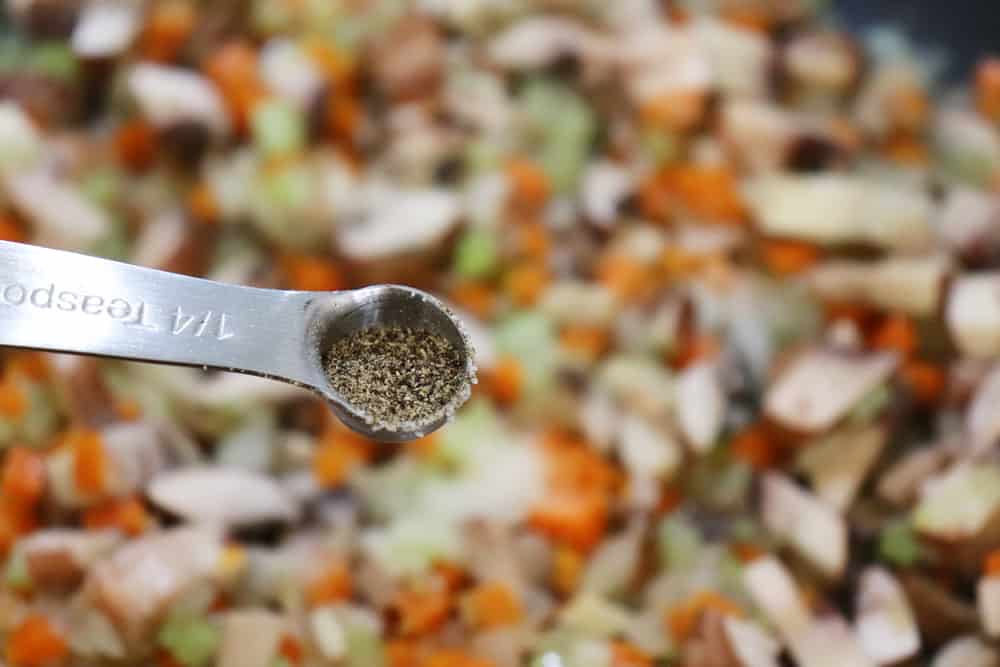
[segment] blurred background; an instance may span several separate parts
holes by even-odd
[[[0,36],[0,239],[81,252],[220,281],[278,289],[333,290],[394,281],[431,290],[456,309],[477,348],[479,381],[468,404],[439,432],[403,446],[371,442],[339,425],[321,400],[293,386],[233,374],[10,350],[0,354],[0,642],[9,667],[151,665],[162,667],[748,667],[997,666],[1000,631],[1000,369],[1000,23],[996,2],[760,0],[8,0]]]

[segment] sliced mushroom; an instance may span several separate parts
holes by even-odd
[[[170,513],[190,522],[227,526],[234,526],[270,522],[290,522],[298,519],[300,508],[294,498],[271,477],[233,467],[202,467],[198,468],[185,468],[160,474],[148,485],[147,494],[153,503]]]
[[[691,29],[699,49],[703,51],[711,67],[716,84],[726,96],[763,97],[767,92],[773,54],[772,42],[761,34],[732,26],[725,22],[704,16],[695,21]]]
[[[413,15],[396,22],[392,28],[381,33],[372,45],[369,58],[375,82],[390,98],[405,99],[427,94],[435,90],[441,79],[445,62],[445,45],[437,26],[425,17]]]
[[[920,574],[914,573],[902,573],[899,578],[916,618],[922,636],[930,645],[937,645],[959,634],[976,630],[978,622],[976,611],[972,606],[961,600],[932,580]]]
[[[921,488],[926,481],[945,467],[952,457],[948,447],[938,445],[922,447],[901,457],[889,467],[879,480],[877,488],[877,493],[879,497],[899,507],[910,506],[919,494]]]
[[[865,653],[880,665],[894,664],[915,655],[920,650],[920,637],[916,621],[902,588],[889,571],[879,567],[870,567],[860,577],[857,605],[856,631]]]
[[[806,630],[789,641],[789,648],[799,667],[873,667],[876,663],[866,655],[855,633],[843,618],[832,614],[815,619]]]
[[[944,243],[966,260],[974,264],[990,262],[1000,251],[1000,200],[992,194],[970,187],[953,187],[948,192],[939,213],[937,226]]]
[[[838,510],[844,511],[849,508],[884,447],[887,433],[881,425],[867,425],[859,427],[846,427],[802,449],[797,463],[808,475],[817,495]]]
[[[5,177],[3,185],[12,205],[31,222],[34,233],[33,241],[40,245],[69,250],[85,251],[90,249],[99,241],[107,237],[112,229],[112,222],[105,212],[94,204],[70,184],[58,181],[51,173],[37,169],[25,172],[10,173]]]
[[[591,223],[603,228],[609,228],[618,220],[620,207],[634,188],[635,179],[630,171],[611,162],[602,160],[589,165],[583,175],[580,190],[581,208]]]
[[[739,161],[753,172],[764,172],[779,169],[784,163],[786,154],[801,130],[801,124],[796,116],[786,110],[762,100],[746,99],[726,100],[721,113],[721,138]]]
[[[987,644],[977,636],[965,636],[952,640],[937,653],[931,663],[931,667],[1000,667],[1000,657],[995,648]]]
[[[283,635],[289,631],[288,623],[281,616],[269,611],[254,609],[227,612],[222,622],[222,636],[216,666],[221,667],[269,667],[273,662]]]
[[[114,406],[114,399],[105,379],[101,362],[95,357],[64,354],[47,354],[52,374],[52,379],[55,390],[59,398],[76,423],[85,424],[93,428],[101,428],[118,419]]]
[[[2,101],[0,105],[0,142],[4,147],[3,155],[0,159],[0,169],[24,169],[30,166],[42,155],[42,141],[35,124],[19,105],[11,101]]]
[[[131,261],[136,264],[187,275],[202,275],[210,258],[212,246],[205,234],[203,225],[196,226],[189,223],[181,211],[167,211],[148,221],[142,228],[134,243]]]
[[[898,251],[916,251],[929,249],[934,240],[931,227],[932,201],[927,193],[915,187],[893,182],[882,183],[859,177],[828,173],[820,175],[772,176],[754,179],[746,187],[746,197],[759,229],[767,235],[797,239],[826,245],[865,244]]]
[[[811,625],[811,615],[805,604],[794,579],[781,562],[776,557],[766,556],[755,560],[744,568],[742,577],[743,583],[755,604],[787,642],[801,634]]]
[[[822,350],[813,350],[805,353],[789,365],[769,389],[765,398],[765,410],[769,417],[794,430],[804,432],[819,432],[830,428],[846,415],[858,402],[890,377],[897,364],[896,356],[888,354],[873,354],[864,356],[844,355]]]
[[[843,516],[825,502],[809,493],[784,476],[771,472],[763,478],[762,518],[765,525],[771,533],[786,542],[802,557],[827,577],[838,578],[843,572],[848,558],[847,525]]]
[[[74,28],[71,40],[73,51],[78,57],[86,59],[99,59],[116,57],[126,50],[138,33],[141,26],[142,10],[140,3],[106,0],[87,4],[81,13]]]
[[[851,302],[859,301],[888,310],[897,310],[920,317],[934,316],[938,311],[945,279],[951,267],[951,261],[945,256],[935,255],[924,257],[891,257],[875,262],[865,262],[842,260],[826,262],[810,272],[807,279],[811,289],[824,300]]]
[[[946,324],[955,343],[963,354],[979,358],[989,358],[1000,354],[1000,301],[997,297],[1000,292],[1000,272],[963,275],[956,279],[950,288],[945,314]]]
[[[259,58],[259,65],[262,81],[271,92],[304,110],[316,97],[324,83],[324,76],[317,65],[308,56],[301,47],[289,39],[275,38],[268,41],[261,50]]]
[[[229,129],[229,118],[219,93],[209,80],[187,69],[144,63],[132,66],[127,73],[127,87],[142,112],[155,127],[165,130],[192,123],[207,130],[214,136],[224,135]]]
[[[222,552],[221,534],[212,528],[198,527],[176,529],[151,535],[129,542],[92,568],[85,583],[85,589],[95,602],[107,612],[128,642],[135,644],[141,642],[173,598],[196,584],[203,585],[210,580],[218,565]]]
[[[584,24],[566,17],[565,16],[530,16],[515,23],[492,38],[487,46],[488,57],[496,64],[506,69],[535,69],[548,66],[565,56],[580,56],[587,48],[587,42],[597,39]]]
[[[618,450],[626,469],[634,476],[668,479],[676,472],[683,459],[683,449],[666,431],[658,427],[648,420],[630,413],[622,418],[619,427]]]
[[[969,453],[974,456],[986,453],[995,445],[1000,437],[1000,365],[994,365],[986,376],[980,382],[966,412],[965,419],[966,436],[968,440]]]
[[[855,80],[860,70],[859,53],[853,44],[843,34],[825,31],[804,32],[797,36],[785,47],[783,60],[784,70],[796,83],[812,91],[837,94],[844,92]]]
[[[977,584],[977,604],[981,626],[987,635],[994,638],[1000,637],[1000,577],[994,576],[984,576]]]
[[[678,423],[685,439],[697,453],[706,453],[713,447],[722,429],[727,407],[727,398],[721,383],[717,367],[712,363],[699,363],[686,368],[679,376],[676,390],[677,400],[676,406]]]
[[[70,529],[46,529],[35,532],[19,542],[17,546],[24,558],[30,578],[34,585],[44,589],[71,590],[81,582],[90,567],[106,556],[120,542],[120,536],[114,532],[86,532]]]

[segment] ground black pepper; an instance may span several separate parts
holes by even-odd
[[[437,419],[458,394],[466,390],[469,380],[465,359],[461,349],[441,335],[425,330],[396,326],[365,329],[339,340],[331,348],[326,368],[332,387],[348,402],[367,413],[376,425],[389,429],[407,428],[413,425],[425,425]]]

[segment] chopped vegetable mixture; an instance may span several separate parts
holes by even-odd
[[[957,89],[939,78],[939,59],[891,29],[847,35],[815,0],[412,0],[22,0],[8,3],[0,51],[0,239],[52,246],[237,284],[301,290],[336,290],[394,281],[433,291],[455,309],[468,329],[482,380],[455,419],[431,435],[401,446],[370,442],[341,426],[320,399],[296,387],[242,375],[9,350],[0,355],[0,659],[8,667],[758,667],[993,666],[1000,664],[1000,94],[1000,58],[985,59]]]

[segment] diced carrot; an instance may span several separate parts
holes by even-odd
[[[681,336],[674,350],[671,350],[671,364],[678,369],[683,369],[697,362],[715,358],[721,352],[721,345],[716,338],[708,334],[699,334],[690,332]]]
[[[144,59],[162,62],[170,62],[175,60],[194,29],[197,18],[196,8],[189,0],[163,0],[154,4],[146,23],[140,42],[140,50]]]
[[[513,590],[505,584],[495,582],[481,584],[468,593],[464,602],[464,608],[472,624],[480,628],[491,628],[515,624],[522,618],[523,612],[520,600]]]
[[[25,241],[27,237],[23,228],[11,215],[0,214],[0,240],[8,241],[21,242]]]
[[[359,436],[345,430],[335,430],[331,429],[322,438],[315,451],[313,461],[313,473],[320,484],[325,487],[330,488],[343,484],[354,469],[363,464],[370,458],[372,451],[370,442]]]
[[[1000,576],[1000,549],[996,549],[985,556],[983,570],[985,576]]]
[[[901,369],[901,375],[904,381],[909,387],[917,401],[923,404],[934,404],[940,401],[945,391],[947,379],[945,371],[939,366],[930,362],[913,359],[905,362]]]
[[[188,210],[195,221],[204,224],[217,224],[221,218],[222,213],[218,199],[208,183],[201,182],[192,187],[188,193],[186,201]]]
[[[364,117],[364,110],[359,100],[351,94],[332,94],[328,96],[325,115],[327,135],[332,139],[345,142],[348,146],[352,145]]]
[[[533,528],[559,543],[568,545],[585,552],[591,550],[603,539],[607,523],[608,509],[607,502],[601,495],[592,493],[577,493],[555,492],[549,494],[540,502],[535,505],[530,513],[529,522]]]
[[[0,416],[13,419],[23,416],[28,407],[28,399],[20,385],[15,374],[10,372],[4,373],[4,378],[0,385]]]
[[[732,457],[742,461],[759,470],[768,468],[776,464],[780,455],[777,446],[766,429],[758,423],[745,429],[733,438],[731,447]]]
[[[437,577],[443,584],[446,590],[453,593],[459,591],[467,581],[468,577],[466,572],[462,567],[455,563],[447,561],[436,561],[433,565],[433,571]]]
[[[694,595],[686,601],[668,611],[666,618],[666,626],[676,641],[684,641],[692,635],[703,612],[710,610],[716,611],[724,615],[742,616],[743,612],[737,603],[713,591],[704,591]]]
[[[656,510],[657,515],[662,516],[670,513],[680,506],[684,499],[683,493],[680,487],[675,484],[669,484],[664,486],[661,492],[660,499],[657,505]]]
[[[913,321],[905,315],[889,315],[872,334],[870,343],[873,348],[879,350],[894,351],[906,357],[912,356],[919,344],[918,335]]]
[[[64,662],[69,652],[67,642],[46,617],[39,614],[33,614],[26,617],[14,630],[7,639],[6,659],[14,667],[46,667]]]
[[[612,642],[611,649],[611,667],[653,667],[653,660],[644,652],[634,645],[623,640]]]
[[[175,658],[172,654],[165,650],[161,650],[157,653],[156,660],[156,667],[186,667],[185,665]]]
[[[143,415],[142,405],[134,399],[126,398],[116,402],[114,406],[115,412],[121,420],[130,422],[139,420]]]
[[[689,90],[664,93],[644,102],[640,108],[639,113],[642,123],[648,127],[661,128],[674,132],[688,132],[697,126],[705,116],[707,108],[707,98],[703,91],[697,90]]]
[[[636,193],[639,212],[646,220],[657,222],[666,222],[670,216],[670,195],[655,172],[640,183]]]
[[[137,119],[126,123],[117,129],[114,136],[114,147],[117,158],[121,163],[134,170],[143,170],[152,165],[157,153],[157,137],[155,129],[145,121]]]
[[[393,639],[387,642],[385,651],[386,663],[386,667],[418,667],[421,663],[419,646],[414,640],[408,639]]]
[[[580,581],[585,563],[585,558],[580,552],[568,546],[563,546],[556,549],[553,560],[552,577],[553,588],[559,593],[566,596],[573,595]]]
[[[741,222],[745,215],[745,208],[737,186],[735,174],[728,166],[713,166],[686,164],[681,166],[669,166],[660,171],[657,177],[661,185],[669,194],[669,198],[684,212],[706,221],[715,222]]]
[[[551,193],[551,185],[547,175],[539,166],[530,160],[523,158],[515,158],[508,161],[505,170],[511,189],[511,200],[515,207],[529,211],[537,211],[546,203]]]
[[[898,133],[886,141],[882,147],[882,151],[886,158],[901,165],[912,166],[919,166],[928,164],[930,160],[930,152],[926,144],[917,137],[907,133]]]
[[[544,263],[548,258],[551,245],[549,233],[545,225],[539,222],[524,222],[515,226],[514,231],[516,242],[516,252],[518,256],[538,263]]]
[[[257,53],[248,42],[232,41],[224,44],[211,54],[204,64],[204,72],[215,83],[224,99],[238,131],[245,133],[248,128],[249,120],[254,108],[267,94],[266,87],[258,76],[257,61]]]
[[[0,488],[5,501],[14,503],[21,507],[34,507],[45,493],[46,471],[44,460],[40,455],[28,449],[21,447],[16,447],[9,450],[4,461]]]
[[[489,393],[498,404],[507,406],[516,403],[520,397],[523,387],[523,369],[519,360],[513,357],[505,356],[498,360],[494,367],[484,374]]]
[[[286,634],[280,639],[278,650],[278,655],[293,665],[298,665],[302,664],[304,657],[304,652],[301,641],[293,635]]]
[[[688,276],[695,274],[703,268],[706,260],[705,256],[692,253],[670,244],[663,252],[661,256],[660,263],[667,276],[671,278],[676,278]]]
[[[976,101],[979,112],[988,119],[994,122],[1000,122],[1000,58],[992,57],[985,60],[979,64],[976,73]]]
[[[887,102],[887,111],[896,128],[906,133],[915,133],[921,131],[926,125],[930,115],[931,105],[926,92],[915,86],[905,86],[889,95]]]
[[[48,362],[43,354],[34,352],[22,352],[15,355],[9,362],[9,367],[12,374],[19,375],[34,381],[40,381],[47,380],[50,375],[50,368]]]
[[[115,500],[87,509],[83,515],[83,525],[90,530],[99,530],[109,528],[114,528],[129,536],[138,536],[145,532],[150,525],[151,518],[142,501],[138,497],[132,496]]]
[[[746,542],[739,542],[732,545],[731,549],[734,555],[743,563],[750,563],[764,555],[765,551],[760,547],[752,543]]]
[[[621,476],[605,458],[581,439],[572,435],[557,431],[546,435],[541,444],[547,457],[547,482],[552,490],[574,493],[594,493],[606,495],[616,491],[621,481]]]
[[[737,28],[765,34],[769,33],[774,24],[773,16],[764,10],[767,5],[750,5],[737,4],[728,6],[722,13],[723,20]]]
[[[453,601],[449,592],[445,590],[422,589],[424,590],[410,589],[398,592],[391,606],[399,614],[400,624],[400,633],[406,637],[424,636],[437,630],[443,625],[451,613],[453,606]]]
[[[450,292],[451,300],[480,319],[486,321],[491,320],[496,312],[497,294],[495,290],[486,283],[468,281],[457,284]]]
[[[38,524],[37,512],[35,508],[21,506],[8,501],[4,497],[0,497],[0,557],[5,557],[18,538],[31,532],[37,528]]]
[[[423,667],[496,667],[493,663],[487,660],[461,652],[457,650],[442,649],[434,652],[421,661],[420,666]]]
[[[74,433],[71,440],[74,453],[74,480],[77,488],[84,494],[98,496],[103,494],[108,481],[109,463],[104,443],[99,433],[89,430],[79,430]]]
[[[876,325],[880,315],[873,309],[854,303],[830,302],[824,305],[826,323],[831,323],[840,320],[848,320],[852,322],[862,331],[868,331]]]
[[[522,263],[512,268],[505,277],[504,285],[507,293],[515,304],[525,307],[534,305],[549,282],[549,276],[544,267],[534,263]]]
[[[759,249],[763,261],[770,271],[779,276],[786,276],[800,273],[814,265],[820,258],[820,252],[816,245],[797,241],[772,239],[760,242]]]
[[[604,257],[599,261],[597,269],[597,280],[615,294],[623,301],[628,302],[638,301],[651,293],[656,286],[650,268],[634,258],[618,255],[609,255]]]
[[[428,459],[432,457],[438,448],[440,441],[440,436],[436,433],[432,433],[427,435],[413,440],[406,443],[406,449],[417,457],[423,459]]]
[[[352,58],[344,51],[336,48],[332,41],[315,38],[307,40],[303,48],[313,62],[317,64],[327,78],[337,86],[336,91],[343,92],[343,86],[351,81],[356,69]]]
[[[308,291],[334,291],[344,289],[346,283],[340,269],[333,261],[328,258],[311,255],[288,253],[281,258],[281,265],[292,289]]]
[[[560,334],[560,342],[563,347],[590,361],[596,361],[607,351],[609,343],[609,334],[604,328],[591,326],[579,325],[565,327]]]
[[[350,574],[345,563],[337,561],[329,565],[322,574],[308,585],[305,592],[307,603],[312,607],[320,606],[349,599],[352,594],[353,586]]]

